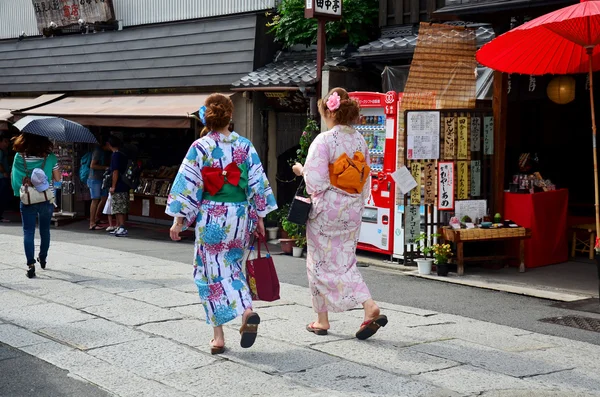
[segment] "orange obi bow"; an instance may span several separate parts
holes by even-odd
[[[203,167],[201,172],[203,177],[204,187],[207,192],[212,196],[215,196],[222,188],[226,180],[230,185],[238,186],[241,176],[241,171],[236,163],[231,163],[224,168],[224,169],[216,167]]]
[[[360,152],[356,152],[352,159],[345,153],[340,156],[334,163],[329,165],[330,177],[330,181],[332,185],[351,194],[361,193],[369,175],[370,175],[370,168],[366,163],[364,155]]]

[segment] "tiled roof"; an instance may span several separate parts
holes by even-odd
[[[394,37],[387,37],[384,35],[379,39],[368,44],[360,47],[356,56],[363,57],[374,55],[395,54],[400,54],[404,53],[411,54],[414,50],[417,40],[417,34],[415,34],[409,29],[405,29],[397,32],[401,35]],[[494,34],[493,29],[489,26],[479,26],[476,31],[477,46],[479,47],[494,38]]]
[[[250,73],[239,80],[233,83],[233,87],[238,88],[267,87],[286,87],[309,86],[317,83],[316,72],[316,53],[314,59],[296,60],[284,60],[271,63],[257,70]],[[326,62],[326,65],[336,66],[345,60],[343,58],[334,58]]]

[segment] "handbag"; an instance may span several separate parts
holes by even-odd
[[[266,241],[258,237],[258,249],[257,251],[258,257],[253,259],[246,260],[246,275],[251,294],[253,300],[257,300],[270,302],[275,301],[280,299],[280,285],[279,281],[272,257],[270,254]],[[267,255],[262,257],[260,247],[263,243],[267,251]]]
[[[31,180],[29,176],[25,176],[23,180],[22,184],[20,188],[20,198],[21,202],[25,205],[31,205],[54,200],[54,192],[52,188],[48,188],[48,189],[42,192],[37,191],[32,185]],[[28,174],[27,164],[25,159],[25,155],[21,154],[25,168],[26,175]],[[41,167],[43,169],[46,163],[46,159],[45,157]]]
[[[305,225],[308,219],[309,215],[312,205],[311,199],[303,196],[301,194],[302,189],[305,184],[304,179],[299,187],[293,200],[292,201],[287,217],[287,220],[293,223],[300,225]]]

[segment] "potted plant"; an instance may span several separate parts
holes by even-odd
[[[281,229],[281,238],[285,239],[289,239],[289,235],[283,226],[283,222],[287,220],[287,216],[289,212],[290,206],[289,202],[288,204],[283,205],[282,207],[277,210],[278,218],[278,223]]]
[[[281,248],[284,253],[289,255],[293,253],[293,248],[295,245],[295,240],[294,236],[299,236],[299,230],[298,232],[299,225],[291,222],[286,219],[282,220],[282,228],[288,237],[279,239]]]
[[[433,258],[426,257],[433,251],[432,244],[432,237],[437,237],[440,235],[432,235],[428,236],[424,233],[422,233],[415,239],[414,243],[422,247],[422,252],[424,255],[424,257],[415,259],[418,267],[418,273],[424,275],[428,275],[431,273],[433,262]],[[425,246],[424,246],[426,242],[428,244]]]
[[[432,239],[441,236],[438,234],[433,234],[428,237],[425,233],[421,233],[419,237],[415,239],[415,243],[420,244],[427,242],[427,246],[422,247],[422,251],[425,256],[424,258],[420,258],[415,260],[417,262],[419,273],[426,275],[431,273],[433,263],[436,263],[436,271],[439,276],[447,276],[448,272],[448,260],[452,255],[452,251],[449,244],[432,244]],[[426,258],[432,253],[433,258]]]
[[[280,217],[279,210],[270,212],[265,219],[265,226],[268,236],[268,240],[273,240],[277,239],[279,230],[279,225]]]
[[[452,255],[452,251],[449,244],[435,244],[432,248],[434,259],[436,266],[437,276],[447,276],[449,269],[448,261]]]
[[[295,238],[295,245],[293,248],[293,256],[296,257],[302,257],[303,252],[306,245],[306,237],[304,236],[294,236]]]

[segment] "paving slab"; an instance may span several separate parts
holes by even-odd
[[[523,377],[549,373],[561,370],[570,369],[570,366],[559,363],[549,363],[539,360],[532,359],[525,356],[506,352],[465,341],[456,340],[420,344],[406,348],[443,358],[461,363],[467,364],[494,372],[516,377]]]
[[[288,343],[277,341],[259,336],[256,341],[253,347],[249,349],[244,349],[239,346],[239,342],[236,338],[235,343],[230,343],[225,353],[222,357],[259,371],[271,374],[293,372],[299,372],[330,363],[342,361],[330,355],[304,347],[295,346]]]
[[[194,395],[229,397],[250,396],[257,397],[270,396],[303,397],[313,396],[317,397],[342,396],[338,394],[331,394],[300,385],[290,380],[278,376],[270,375],[229,361],[221,361],[207,367],[183,371],[163,378],[162,382]]]
[[[596,393],[597,396],[600,396],[600,380],[598,377],[598,372],[594,371],[583,372],[583,371],[576,369],[572,370],[564,371],[532,377],[530,380],[536,382],[540,387],[549,386],[558,388],[565,392],[591,392]]]
[[[198,294],[198,290],[196,285],[194,282],[193,277],[189,276],[191,277],[185,278],[176,278],[164,280],[160,285],[169,288],[183,292],[189,293]]]
[[[1,302],[0,307],[0,317],[4,316],[3,315],[3,311],[14,308],[27,307],[27,306],[36,305],[47,303],[45,300],[31,296],[19,291],[15,291],[6,289],[5,291],[1,292],[0,298]]]
[[[117,301],[120,298],[112,294],[93,288],[85,287],[74,283],[71,288],[67,290],[53,291],[48,292],[43,298],[48,301],[50,301],[77,309],[83,309],[94,306],[105,305],[111,302]]]
[[[125,326],[113,323],[103,319],[93,319],[60,326],[45,328],[38,331],[41,334],[62,342],[77,349],[84,350],[135,340],[147,338],[145,334],[131,329]]]
[[[145,303],[121,297],[106,304],[86,308],[85,311],[100,317],[123,324],[132,326],[161,321],[172,320],[182,318],[182,315],[176,312],[161,308]]]
[[[154,289],[159,287],[159,285],[144,281],[121,278],[116,278],[112,279],[99,279],[81,282],[80,285],[89,287],[115,294],[144,289]]]
[[[49,341],[49,340],[31,332],[23,328],[10,324],[0,324],[0,342],[7,344],[16,348],[20,348],[41,343],[45,343]]]
[[[201,303],[196,303],[192,305],[182,306],[170,308],[169,310],[175,313],[180,316],[187,317],[200,320],[205,323],[206,317],[206,313]],[[199,302],[199,297],[197,301]]]
[[[522,355],[531,359],[552,363],[559,362],[570,367],[587,372],[594,372],[600,375],[600,346],[591,345],[586,349],[575,349],[571,347],[558,347],[537,351],[533,351],[523,352]]]
[[[194,319],[182,319],[180,320],[168,321],[148,324],[140,326],[139,329],[142,331],[173,340],[186,345],[198,348],[202,350],[210,351],[209,346],[209,342],[213,337],[213,329],[205,321]],[[226,341],[229,341],[229,337],[234,336],[236,341],[239,335],[232,335],[232,333],[226,333]]]
[[[435,371],[460,365],[456,362],[403,348],[397,343],[372,339],[365,341],[361,341],[354,339],[313,345],[312,348],[340,358],[346,360],[402,375],[414,375],[431,371]]]
[[[506,390],[496,390],[484,392],[478,395],[484,397],[565,397],[565,391],[537,390],[520,390],[508,389]],[[569,392],[568,397],[594,397],[600,395],[596,393],[593,394],[584,392]]]
[[[22,356],[23,354],[22,352],[18,350],[5,345],[0,345],[0,361],[2,361],[16,358]]]
[[[23,307],[17,307],[6,309],[0,309],[0,316],[17,325],[35,331],[44,328],[76,322],[95,318],[91,315],[65,306],[53,303],[42,304]]]
[[[415,376],[414,379],[429,382],[438,386],[452,390],[463,395],[477,395],[485,391],[494,390],[502,390],[506,389],[517,390],[521,389],[537,391],[550,388],[546,387],[542,387],[534,382],[524,380],[510,376],[497,373],[468,365],[464,365],[439,371],[426,373],[421,375]]]
[[[405,397],[440,396],[452,397],[458,394],[425,382],[415,381],[408,378],[349,362],[336,362],[301,372],[285,374],[285,377],[301,383],[309,387],[316,387],[327,392],[331,391],[341,393],[348,396],[401,396]]]
[[[197,294],[187,293],[167,288],[160,288],[156,289],[146,289],[123,293],[120,296],[152,304],[164,308],[189,305],[198,303],[199,298]]]
[[[215,359],[210,356],[161,338],[150,338],[139,340],[101,348],[90,350],[89,354],[123,369],[128,370],[140,376],[153,379],[166,376],[173,373],[205,366],[215,362]]]

